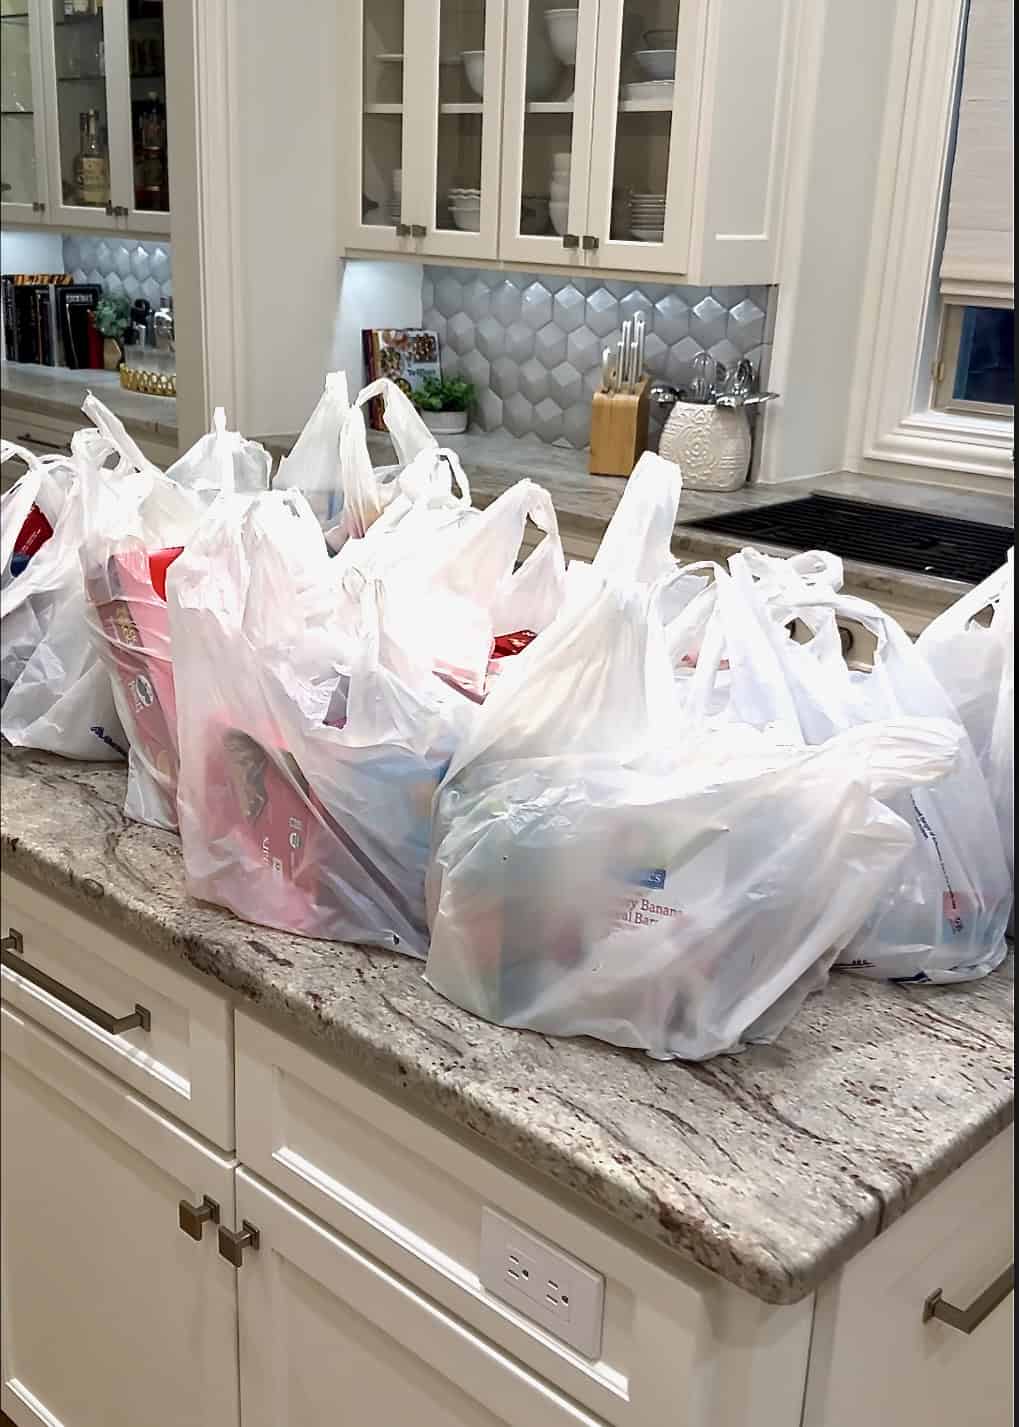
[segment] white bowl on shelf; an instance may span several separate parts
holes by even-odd
[[[572,164],[572,154],[570,151],[554,152],[552,158],[552,170],[553,174],[558,175],[563,174],[567,175],[570,173]]]
[[[480,232],[480,209],[465,210],[454,207],[451,211],[455,226],[462,231],[473,232]]]
[[[638,241],[650,243],[653,242],[657,243],[663,241],[664,231],[663,227],[648,227],[634,226],[631,230],[632,237]]]
[[[560,202],[569,200],[571,183],[569,177],[563,178],[553,177],[549,186],[549,197],[554,201]]]
[[[552,50],[558,60],[565,66],[573,67],[576,59],[579,8],[554,8],[545,11],[545,19]]]
[[[561,74],[561,65],[550,47],[544,42],[544,36],[534,36],[535,42],[528,45],[525,79],[525,97],[527,101],[539,102],[549,99],[558,84]]]
[[[466,51],[461,54],[462,61],[468,86],[478,98],[483,98],[484,84],[484,51]]]
[[[674,95],[675,85],[673,80],[647,80],[624,84],[621,89],[621,96],[622,100],[639,101],[648,100],[661,101],[663,105],[667,104],[671,105]]]
[[[568,202],[562,201],[549,201],[549,216],[554,230],[560,236],[565,232],[568,221]]]
[[[652,80],[674,80],[676,67],[676,53],[674,49],[648,49],[635,52],[633,57],[640,68]]]

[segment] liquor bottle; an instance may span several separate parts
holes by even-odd
[[[80,113],[80,150],[74,165],[75,187],[79,203],[85,206],[103,207],[110,198],[109,164],[100,139],[100,110],[91,109]]]

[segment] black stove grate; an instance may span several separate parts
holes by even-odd
[[[765,506],[683,523],[694,527],[799,550],[821,548],[848,559],[977,584],[1003,564],[1015,537],[1012,528],[820,494]]]

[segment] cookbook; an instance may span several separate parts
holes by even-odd
[[[420,329],[364,329],[362,333],[366,371],[369,382],[385,377],[393,381],[408,395],[428,377],[441,378],[438,337],[436,332]],[[372,429],[385,430],[382,401],[374,400],[370,403],[369,420]]]

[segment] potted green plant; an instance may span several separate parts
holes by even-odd
[[[130,321],[130,303],[126,296],[119,294],[107,294],[98,301],[95,311],[95,327],[103,338],[103,348],[104,370],[117,371],[124,360],[122,339]]]
[[[411,397],[425,424],[435,434],[447,435],[460,433],[466,430],[469,418],[469,412],[475,400],[475,388],[471,383],[458,378],[445,379],[429,376],[417,387],[412,390]]]

